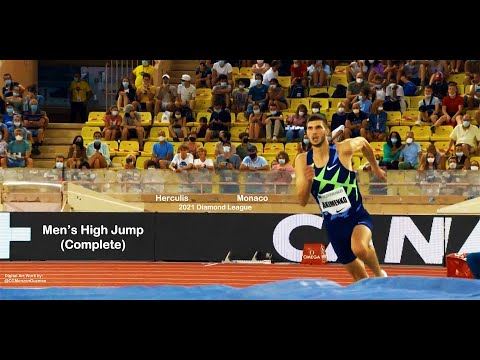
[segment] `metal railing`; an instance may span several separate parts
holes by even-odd
[[[105,64],[105,111],[108,111],[109,107],[115,104],[115,98],[118,88],[120,82],[122,77],[128,77],[130,80],[132,71],[140,64],[141,60],[111,60]]]

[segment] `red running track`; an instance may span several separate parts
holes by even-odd
[[[1,287],[17,288],[22,287],[89,287],[146,286],[171,285],[188,286],[221,284],[236,287],[242,287],[284,280],[299,279],[326,279],[334,281],[341,285],[346,286],[352,283],[351,277],[341,265],[331,264],[321,266],[315,265],[287,264],[231,264],[213,263],[127,262],[52,262],[0,262]],[[446,277],[446,268],[430,266],[384,266],[385,271],[391,276],[409,276]]]

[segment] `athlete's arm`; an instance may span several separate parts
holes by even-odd
[[[314,169],[312,166],[308,166],[306,162],[306,153],[302,153],[297,156],[295,160],[296,187],[298,199],[300,205],[305,206],[308,202],[313,181],[314,173]]]
[[[344,159],[348,159],[348,163],[351,164],[351,158],[353,154],[358,151],[362,151],[363,154],[367,159],[374,174],[381,179],[385,179],[385,172],[378,166],[373,149],[365,138],[360,136],[352,139],[347,139],[341,143],[337,143],[337,148],[339,151],[339,156]]]

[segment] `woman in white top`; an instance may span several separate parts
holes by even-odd
[[[255,81],[255,75],[259,73],[260,73],[263,75],[270,69],[270,65],[269,64],[264,62],[264,60],[255,60],[257,61],[252,67],[252,72],[253,74],[252,81]]]
[[[197,150],[198,159],[195,159],[193,164],[195,169],[200,170],[200,169],[204,169],[213,170],[214,166],[212,159],[208,159],[206,158],[207,154],[207,150],[203,147],[198,147]]]

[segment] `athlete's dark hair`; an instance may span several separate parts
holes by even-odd
[[[323,118],[316,115],[311,115],[307,120],[307,124],[311,121],[321,121],[326,129],[330,129],[329,124],[328,126],[327,120],[326,120]]]

